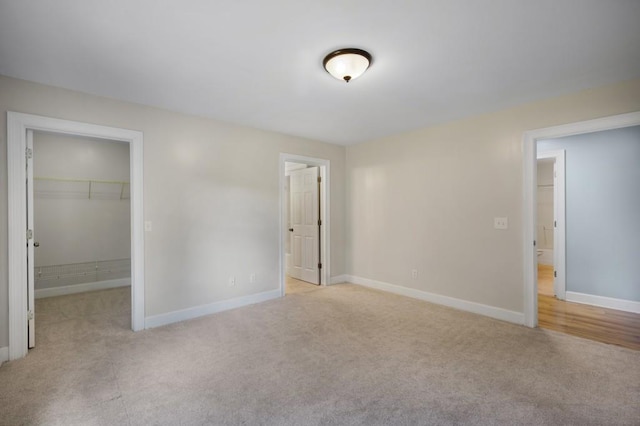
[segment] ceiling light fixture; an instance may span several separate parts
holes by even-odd
[[[343,48],[330,53],[324,58],[323,65],[326,71],[337,79],[347,82],[357,78],[365,72],[372,62],[372,58],[370,54],[364,50],[353,48]]]

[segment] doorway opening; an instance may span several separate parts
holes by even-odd
[[[88,325],[94,335],[111,328],[130,328],[131,295],[130,156],[128,143],[103,139],[98,139],[28,130],[27,143],[32,150],[32,158],[27,161],[30,184],[27,188],[28,227],[33,233],[28,250],[29,278],[28,293],[34,292],[35,302],[30,308],[29,337],[29,349],[44,342],[61,341],[63,336],[73,338],[75,332],[69,323]]]
[[[329,209],[330,165],[328,160],[289,154],[280,154],[280,218],[281,226],[280,263],[281,295],[292,292],[303,292],[329,283],[330,275],[329,235],[330,225]]]
[[[538,191],[537,168],[538,151],[537,146],[538,141],[591,133],[640,125],[640,112],[634,112],[620,115],[525,132],[523,139],[524,201],[523,205],[524,243],[523,251],[524,255],[524,303],[525,325],[532,327],[538,326],[538,254],[539,242],[537,214]],[[554,250],[554,266],[555,270],[561,265],[555,264],[557,260],[557,254],[564,254],[564,250]],[[567,296],[565,287],[565,294],[554,284],[554,290],[558,298]],[[564,235],[554,234],[554,247]],[[561,272],[565,275],[565,271]]]
[[[29,327],[34,320],[35,290],[33,286],[35,277],[34,258],[35,243],[33,227],[29,227],[29,219],[33,217],[33,191],[34,178],[29,178],[28,164],[33,160],[32,136],[34,132],[44,132],[55,135],[78,136],[102,141],[107,140],[123,142],[128,144],[130,159],[129,169],[130,179],[129,191],[130,195],[129,223],[130,229],[131,329],[135,331],[144,329],[144,267],[143,204],[143,136],[141,132],[19,113],[7,112],[8,141],[8,177],[9,233],[8,237],[9,259],[9,359],[21,358],[27,354],[29,343]],[[121,187],[121,195],[126,191]]]
[[[537,220],[536,247],[538,278],[538,293],[563,300],[565,299],[566,285],[566,252],[565,243],[566,239],[565,190],[565,150],[543,151],[538,149],[537,158],[537,188],[536,195],[537,199],[536,214]]]

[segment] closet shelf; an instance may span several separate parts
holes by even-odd
[[[126,181],[70,178],[47,177],[34,177],[34,191],[35,195],[43,198],[76,198],[99,199],[116,199],[125,200],[130,199],[130,182]]]

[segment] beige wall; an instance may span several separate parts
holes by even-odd
[[[153,222],[153,231],[145,233],[146,317],[278,288],[279,212],[279,153],[283,152],[331,160],[331,266],[333,275],[344,274],[344,147],[227,124],[220,122],[13,79],[0,76],[0,242],[0,302],[0,347],[8,346],[7,236],[6,110],[144,131],[144,219]],[[236,284],[233,288],[226,284],[230,275],[236,275]],[[248,275],[256,272],[258,282],[250,284]]]
[[[0,347],[7,346],[7,261],[6,110],[10,110],[144,131],[145,219],[153,222],[153,231],[145,234],[146,316],[150,316],[277,288],[278,252],[278,154],[282,152],[331,159],[332,275],[350,274],[520,312],[523,307],[522,248],[522,163],[521,140],[523,131],[621,113],[640,110],[640,80],[569,95],[391,137],[347,148],[241,127],[8,78],[0,77],[0,204],[0,244],[5,247],[0,260]],[[493,216],[509,216],[508,231],[493,230]],[[248,272],[256,272],[259,280],[253,286],[248,283]],[[236,275],[238,284],[234,287],[226,286],[228,275]],[[417,280],[411,277],[411,268],[420,271]]]
[[[524,131],[640,110],[640,79],[607,87],[582,92],[373,141],[347,148],[347,272],[352,275],[523,313],[522,170],[522,137]],[[510,228],[505,231],[492,228],[495,216],[508,216]],[[418,279],[412,279],[411,269],[418,269]]]

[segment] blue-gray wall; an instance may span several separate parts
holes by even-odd
[[[567,291],[636,301],[640,301],[640,126],[573,136],[538,142],[538,152],[562,149],[566,149],[566,219]]]

